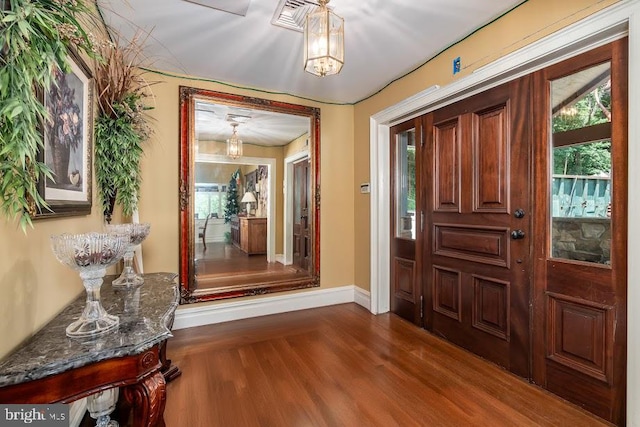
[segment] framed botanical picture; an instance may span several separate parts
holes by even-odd
[[[90,215],[92,202],[92,166],[93,110],[93,80],[89,69],[82,59],[74,52],[69,52],[70,71],[66,73],[59,69],[55,73],[52,87],[42,95],[48,118],[42,126],[44,134],[44,148],[40,154],[40,161],[45,163],[52,171],[52,178],[41,178],[39,184],[39,192],[48,204],[51,211],[44,209],[38,213],[37,218],[57,216],[82,215]]]

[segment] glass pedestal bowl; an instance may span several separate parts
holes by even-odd
[[[120,260],[126,251],[129,237],[125,235],[92,233],[74,235],[66,234],[51,236],[51,242],[53,251],[57,259],[62,263],[73,269],[78,271],[86,291],[86,304],[80,317],[66,328],[66,336],[73,338],[86,338],[99,336],[117,328],[119,324],[119,317],[108,314],[101,304],[100,295],[100,290],[107,268]]]
[[[107,225],[107,231],[118,234],[129,235],[129,242],[124,257],[124,267],[120,276],[111,283],[116,288],[124,288],[141,285],[145,280],[133,270],[133,258],[135,249],[148,235],[150,231],[150,223],[127,223],[121,224]]]

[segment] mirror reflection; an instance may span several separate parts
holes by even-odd
[[[181,110],[181,135],[181,279],[183,303],[265,293],[318,285],[319,264],[317,258],[319,208],[315,203],[315,183],[318,172],[316,135],[319,124],[319,113],[316,109],[279,103],[276,107],[268,101],[239,97],[231,102],[217,93],[181,87],[183,92]]]

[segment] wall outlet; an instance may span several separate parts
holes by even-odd
[[[458,57],[453,60],[453,73],[454,75],[461,71],[461,59],[462,58]]]

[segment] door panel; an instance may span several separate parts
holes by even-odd
[[[309,233],[309,222],[308,218],[310,205],[309,194],[310,177],[309,172],[309,163],[308,158],[298,162],[293,165],[294,178],[293,185],[293,209],[294,213],[293,222],[293,264],[299,268],[310,272],[311,266],[310,257],[311,251]]]
[[[626,330],[627,140],[627,40],[623,39],[535,73],[536,89],[536,186],[535,195],[538,206],[535,225],[535,259],[533,380],[551,391],[616,424],[623,425],[625,413]]]
[[[391,131],[391,175],[392,203],[391,210],[392,214],[391,241],[391,311],[408,320],[418,325],[422,325],[422,312],[421,308],[422,296],[421,275],[419,259],[421,240],[419,209],[421,198],[418,190],[420,186],[419,182],[420,164],[415,160],[420,158],[421,148],[419,143],[420,139],[420,121],[415,119],[393,127]]]
[[[434,209],[439,212],[460,212],[460,158],[459,121],[457,119],[440,125],[435,126],[433,130],[434,134],[433,148],[434,156],[434,171],[433,176],[435,190],[435,205]]]
[[[434,255],[441,255],[453,258],[506,267],[509,265],[509,232],[508,228],[479,226],[472,226],[449,224],[433,224],[434,234],[433,251]]]
[[[417,304],[419,299],[419,293],[416,289],[417,283],[416,274],[417,272],[415,260],[411,260],[398,257],[394,257],[395,264],[394,273],[394,295],[412,304]]]
[[[458,270],[433,265],[433,310],[441,314],[457,321],[462,321],[462,312],[461,314],[462,303],[461,299],[462,293],[461,272]]]
[[[472,275],[473,285],[473,293],[474,297],[472,309],[472,323],[474,327],[508,342],[510,334],[510,284],[511,283],[477,275]]]
[[[428,114],[424,120],[426,144],[424,165],[431,165],[426,174],[426,212],[429,228],[424,260],[430,274],[426,276],[428,302],[426,306],[427,328],[451,341],[476,353],[524,377],[529,377],[529,246],[530,242],[529,169],[529,106],[530,78],[525,77]],[[517,207],[527,214],[517,217],[511,214]],[[513,241],[510,234],[516,230],[523,232]]]
[[[612,330],[613,325],[612,306],[597,304],[587,300],[569,297],[565,295],[547,293],[548,303],[549,332],[547,340],[547,357],[551,360],[574,370],[582,374],[587,375],[607,383],[611,383],[612,359],[606,350],[612,346],[612,336],[607,332]]]
[[[508,201],[510,166],[508,159],[509,149],[506,145],[509,141],[508,128],[507,106],[503,104],[486,111],[473,114],[473,131],[478,133],[473,137],[473,167],[474,205],[473,212],[508,213]]]

